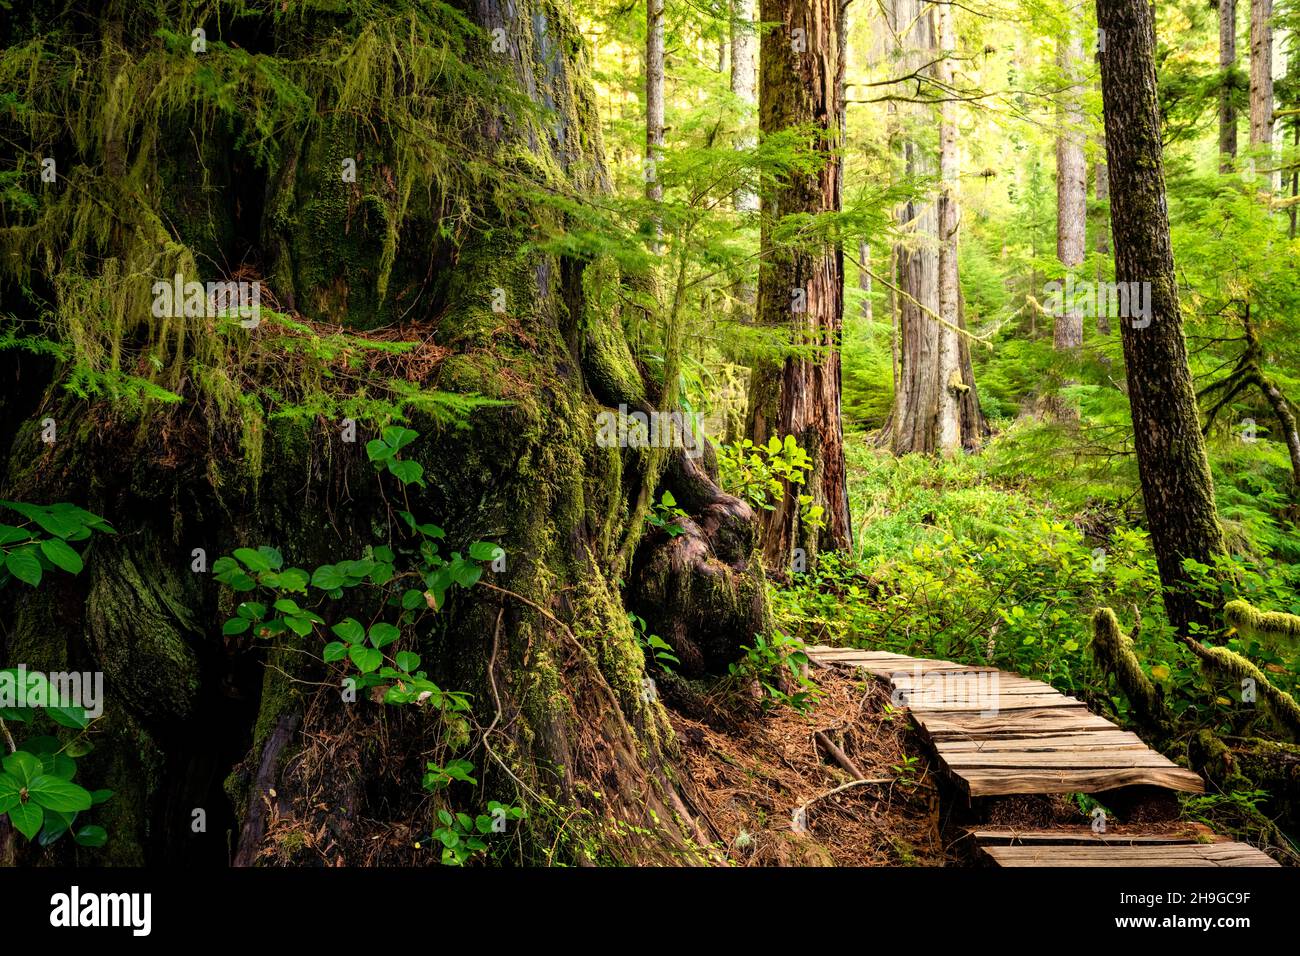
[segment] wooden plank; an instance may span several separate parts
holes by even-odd
[[[1080,827],[1029,830],[969,828],[966,834],[982,846],[1047,845],[1102,845],[1113,846],[1136,845],[1167,845],[1190,844],[1204,845],[1231,841],[1228,837],[1217,834],[1200,825],[1191,825],[1186,829],[1170,833],[1116,832],[1094,833],[1090,828]]]
[[[971,797],[984,797],[1036,793],[1096,793],[1130,786],[1147,785],[1198,793],[1205,792],[1204,781],[1196,773],[1177,767],[1150,767],[1141,768],[1065,770],[973,768],[955,775]]]
[[[1114,729],[1115,725],[1085,709],[1067,708],[1038,708],[1033,710],[1017,711],[1012,720],[1010,715],[985,718],[973,715],[937,714],[925,715],[923,729],[930,735],[958,735],[968,737],[1008,737],[1036,731],[1056,733],[1102,729]]]
[[[1075,751],[1067,750],[1027,753],[1007,752],[984,753],[978,752],[941,753],[940,757],[947,766],[962,774],[968,768],[1018,768],[1052,770],[1114,769],[1127,768],[1174,768],[1178,766],[1164,756],[1151,750],[1137,750],[1091,751]]]
[[[996,689],[999,693],[1026,694],[1060,693],[1057,689],[1043,682],[1016,678],[1001,674],[995,677],[984,672],[962,672],[950,674],[926,675],[917,676],[909,672],[904,675],[892,675],[890,681],[898,689],[914,689],[920,687],[948,684],[955,686],[962,686],[966,684],[979,687],[988,686]]]
[[[990,738],[943,738],[934,744],[940,754],[952,752],[997,752],[1008,751],[1033,752],[1045,750],[1074,749],[1078,750],[1099,749],[1148,749],[1136,734],[1116,729],[1069,734]]]
[[[1076,708],[1086,711],[1086,705],[1079,701],[1058,694],[1003,696],[982,699],[979,695],[964,696],[960,695],[945,696],[921,694],[920,699],[903,694],[899,701],[915,712],[970,711],[976,712],[987,711],[990,715],[1046,708]]]
[[[988,846],[981,849],[999,865],[1005,867],[1043,866],[1068,867],[1276,867],[1281,865],[1258,850],[1241,843],[1218,843],[1214,844],[1188,844],[1157,846]]]

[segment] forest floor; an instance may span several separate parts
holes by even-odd
[[[884,684],[835,665],[812,672],[821,694],[806,714],[789,707],[776,708],[724,728],[669,712],[683,752],[683,763],[698,821],[733,866],[977,866],[974,847],[965,839],[967,825],[1029,829],[1088,826],[1088,815],[1069,795],[1008,796],[982,801],[973,809],[935,774],[927,749],[904,710],[893,707]],[[850,786],[854,778],[815,737],[819,732],[833,742],[870,783]],[[1130,821],[1134,829],[1149,833],[1187,829],[1186,821]],[[1130,828],[1112,824],[1116,837]]]
[[[817,673],[821,695],[806,715],[788,707],[777,708],[724,729],[671,713],[701,824],[722,847],[731,865],[937,866],[945,863],[939,832],[939,806],[935,782],[904,711],[892,707],[886,687],[868,678],[852,677],[838,671]],[[832,740],[867,779],[890,781],[856,786],[834,795],[829,792],[853,779],[815,739],[819,731]],[[802,828],[794,816],[804,806]]]

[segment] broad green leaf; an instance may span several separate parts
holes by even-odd
[[[459,559],[452,566],[452,575],[457,584],[466,588],[472,587],[482,576],[482,567]]]
[[[349,657],[355,666],[364,673],[368,673],[377,669],[383,661],[382,651],[360,644],[354,644],[348,650]]]
[[[369,640],[375,648],[383,648],[400,637],[400,630],[391,624],[384,622],[380,622],[373,625],[369,631]]]
[[[228,619],[223,625],[222,630],[223,635],[232,636],[244,633],[251,627],[252,622],[249,618],[243,617],[236,617]]]
[[[362,624],[353,618],[348,617],[332,626],[332,632],[351,645],[363,640],[365,636],[365,630]]]
[[[20,803],[9,811],[9,818],[14,827],[28,839],[33,839],[40,830],[44,820],[44,809],[32,800],[24,804]]]
[[[0,773],[0,814],[6,813],[13,807],[21,803],[22,782],[15,776],[8,773]]]
[[[305,570],[297,568],[290,568],[278,573],[279,587],[283,590],[298,593],[305,593],[310,577]]]
[[[38,756],[24,751],[16,751],[3,758],[2,762],[5,773],[9,774],[16,778],[21,786],[25,787],[30,785],[31,781],[43,773],[43,764]]]
[[[62,726],[74,729],[82,729],[90,723],[90,719],[85,710],[81,707],[66,705],[62,706],[47,706],[45,710],[48,716],[56,723]]]
[[[42,541],[40,545],[42,553],[52,564],[69,573],[76,574],[83,569],[83,561],[80,555],[64,541],[56,538]]]
[[[503,555],[504,551],[498,545],[487,542],[477,541],[470,544],[468,551],[470,557],[476,560],[490,562],[496,560],[498,556]]]
[[[0,546],[11,544],[17,542],[29,540],[35,536],[28,530],[4,524],[0,524]]]
[[[265,554],[251,548],[239,548],[232,553],[250,571],[256,573],[274,570],[272,564]]]
[[[399,669],[409,674],[414,671],[419,667],[421,660],[420,656],[414,652],[406,651],[396,653],[395,662]]]
[[[62,812],[74,812],[89,809],[93,803],[90,792],[76,784],[56,776],[46,774],[36,777],[28,787],[29,798],[47,809]]]
[[[268,563],[271,570],[277,570],[281,568],[283,564],[283,557],[280,551],[272,547],[263,545],[258,547],[258,551]]]
[[[38,586],[42,577],[42,569],[35,546],[28,545],[11,552],[5,557],[5,568],[13,577],[32,586]]]
[[[52,811],[47,809],[45,813],[44,825],[39,835],[38,841],[41,846],[49,846],[58,840],[72,825],[77,814]]]
[[[316,569],[312,576],[311,581],[312,586],[322,590],[332,591],[343,586],[346,580],[343,574],[332,565],[322,565]]]
[[[266,614],[267,609],[265,605],[259,602],[242,602],[236,609],[238,616],[249,619],[250,621],[262,619]]]
[[[323,653],[323,658],[326,663],[332,663],[341,660],[346,657],[348,652],[347,647],[344,643],[335,641],[326,644]]]
[[[389,459],[387,463],[388,470],[404,484],[422,484],[423,467],[417,462],[409,460],[403,460]]]
[[[401,449],[419,437],[419,432],[400,426],[388,426],[383,429],[381,433],[384,441],[387,445],[396,451]]]
[[[92,848],[104,846],[107,841],[107,834],[104,828],[96,825],[89,825],[79,829],[74,833],[73,838],[79,845]]]

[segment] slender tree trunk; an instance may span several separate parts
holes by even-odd
[[[731,92],[750,107],[757,104],[757,69],[758,37],[757,26],[755,22],[756,0],[732,0],[731,47],[731,67],[730,84]],[[743,188],[737,191],[735,203],[738,210],[748,212],[759,209],[758,195],[752,190]],[[741,139],[741,146],[752,148],[754,141],[752,137],[747,136]]]
[[[865,267],[859,270],[859,287],[863,294],[861,313],[864,320],[870,325],[873,321],[874,312],[872,275]],[[865,240],[860,240],[859,245],[859,258],[862,264],[867,267],[871,266],[870,255],[870,244]]]
[[[646,197],[653,202],[661,202],[663,194],[658,169],[664,143],[665,108],[664,89],[665,76],[664,55],[664,0],[647,0],[646,77],[646,138],[645,161]]]
[[[810,125],[817,131],[807,144],[819,161],[817,169],[795,172],[763,199],[763,254],[759,273],[758,314],[760,323],[788,328],[800,353],[755,367],[751,388],[750,431],[754,442],[766,442],[770,436],[794,436],[813,459],[813,468],[804,490],[824,509],[825,527],[820,530],[804,520],[793,494],[786,494],[776,508],[760,516],[762,553],[769,567],[789,568],[794,548],[803,548],[810,564],[819,549],[847,547],[851,539],[840,408],[841,385],[840,352],[843,309],[843,257],[841,249],[779,246],[772,241],[772,225],[788,214],[834,211],[840,208],[838,143],[842,105],[838,80],[842,52],[838,0],[762,0],[760,21],[775,24],[761,39],[760,128],[764,134]]]
[[[1233,96],[1237,61],[1236,40],[1236,0],[1219,0],[1219,63],[1221,74],[1221,84],[1219,106],[1219,148],[1221,172],[1230,172],[1237,154],[1237,115]]]
[[[758,33],[755,21],[756,0],[732,0],[730,33],[731,53],[730,89],[732,93],[748,106],[744,119],[748,131],[753,109],[757,104],[757,71]],[[741,321],[750,322],[754,317],[756,292],[751,278],[736,283],[734,294]],[[734,204],[737,211],[745,216],[759,211],[759,197],[754,189],[742,185],[735,193]],[[752,149],[756,139],[747,132],[739,138],[740,148]]]
[[[938,347],[938,327],[930,315],[938,313],[938,229],[936,204],[926,196],[911,196],[895,213],[906,238],[896,246],[898,333],[898,374],[890,426],[892,446],[896,455],[912,452],[929,453],[934,450],[933,424],[937,415]],[[931,16],[928,11],[922,16],[919,0],[894,0],[892,7],[894,33],[902,47],[898,65],[899,72],[910,72],[933,59],[934,42]],[[925,108],[899,102],[896,114],[903,140],[901,145],[906,175],[919,179],[934,174],[933,160],[916,141],[911,126],[923,121]]]
[[[1190,633],[1192,624],[1214,627],[1214,611],[1201,606],[1182,561],[1189,558],[1207,564],[1225,551],[1182,328],[1165,193],[1154,54],[1155,38],[1152,8],[1146,0],[1097,0],[1098,23],[1108,40],[1100,58],[1111,197],[1111,211],[1117,283],[1150,283],[1149,315],[1120,317],[1137,459],[1148,525],[1164,592],[1164,602],[1171,622],[1182,634]]]
[[[1250,26],[1251,59],[1250,64],[1250,146],[1254,153],[1253,162],[1262,163],[1266,168],[1271,165],[1269,159],[1272,143],[1273,116],[1272,37],[1271,19],[1273,10],[1272,0],[1252,0]],[[1274,173],[1263,174],[1271,184]]]
[[[936,446],[941,455],[950,456],[960,453],[962,436],[960,409],[961,395],[968,387],[962,381],[958,336],[959,304],[958,236],[960,213],[957,193],[960,171],[957,138],[957,103],[948,95],[940,107],[940,193],[938,198],[939,264],[939,315],[952,327],[940,326],[938,330],[939,351],[938,362],[938,413],[936,425]],[[953,87],[953,57],[955,53],[955,33],[952,4],[944,3],[934,6],[938,46],[942,58],[935,66],[936,79],[944,90]]]
[[[913,196],[895,212],[906,238],[894,248],[897,269],[898,367],[894,404],[886,430],[895,454],[952,451],[954,437],[981,431],[984,425],[967,414],[972,405],[974,381],[962,375],[962,342],[935,317],[957,325],[959,294],[955,248],[958,212],[955,200],[946,204],[924,196]],[[894,0],[891,9],[893,34],[902,48],[897,67],[903,73],[923,68],[942,83],[952,65],[946,58],[937,64],[935,24],[937,7],[914,0]],[[934,175],[935,161],[915,139],[914,129],[933,121],[927,106],[899,104],[898,114],[906,173],[914,178]],[[949,196],[948,185],[956,183],[955,117],[945,124],[941,119],[941,141],[949,148],[941,154],[942,196]],[[941,205],[947,230],[940,232]],[[945,269],[949,281],[940,282]]]
[[[1109,184],[1108,169],[1105,159],[1105,139],[1104,134],[1100,138],[1101,154],[1095,166],[1094,177],[1095,200],[1100,210],[1096,220],[1095,237],[1096,252],[1103,256],[1109,257],[1111,253],[1109,218]],[[1109,335],[1111,331],[1108,308],[1097,308],[1097,329],[1100,334]],[[1099,283],[1105,279],[1099,262],[1094,278]]]
[[[1063,81],[1069,85],[1058,106],[1057,169],[1057,254],[1068,275],[1072,275],[1083,262],[1086,253],[1087,181],[1084,148],[1084,117],[1078,89],[1078,72],[1083,50],[1077,31],[1071,30],[1068,35],[1057,41],[1057,62]],[[1074,350],[1083,343],[1083,319],[1081,310],[1072,301],[1064,301],[1060,313],[1054,317],[1053,342],[1056,350]]]

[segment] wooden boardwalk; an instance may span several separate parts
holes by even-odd
[[[897,703],[907,707],[917,727],[933,748],[941,768],[970,799],[1023,794],[1100,793],[1135,786],[1153,786],[1194,793],[1205,792],[1202,778],[1149,748],[1137,736],[1090,712],[1083,702],[1060,693],[1048,684],[989,667],[976,667],[885,652],[817,646],[808,648],[809,659],[821,665],[840,664],[858,667],[887,682]],[[968,831],[985,857],[998,866],[1126,866],[1157,867],[1278,866],[1268,856],[1252,847],[1215,836],[1206,830],[1169,833],[1095,834],[1090,829],[1020,830],[987,828]]]
[[[1063,695],[1047,684],[988,667],[974,667],[877,651],[812,647],[807,653],[816,662],[855,665],[888,682],[898,702],[907,706],[923,735],[930,741],[942,766],[970,798],[1018,794],[1093,793],[1138,785],[1150,785],[1191,792],[1204,792],[1202,778],[1147,747],[1137,736],[1090,712],[1082,701]]]

